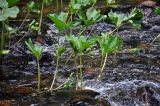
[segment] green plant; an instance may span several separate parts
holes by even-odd
[[[95,0],[71,0],[69,6],[70,9],[73,10],[79,10],[86,6],[93,4],[97,1]]]
[[[0,51],[0,55],[8,54],[9,52],[9,50],[2,50],[4,51]]]
[[[108,16],[109,18],[112,22],[113,23],[116,25],[116,29],[114,31],[118,30],[116,31],[118,31],[119,28],[125,24],[132,24],[134,27],[139,28],[141,27],[141,24],[143,16],[142,12],[141,12],[136,8],[134,8],[131,13],[127,15],[128,14],[119,13],[119,14],[115,12],[112,11],[108,13]]]
[[[100,69],[100,72],[99,79],[102,80],[102,73],[104,68],[106,64],[108,54],[114,52],[118,51],[122,46],[122,40],[119,36],[111,35],[106,34],[102,33],[102,36],[96,36],[96,39],[100,47],[100,49],[102,57]]]
[[[18,2],[19,4],[20,0],[5,0],[8,2],[9,6],[10,7],[11,6],[15,6]]]
[[[59,31],[58,36],[58,45],[56,53],[57,54],[56,58],[57,57],[56,69],[53,79],[52,84],[50,88],[50,91],[52,89],[56,78],[56,76],[58,72],[59,59],[60,55],[64,52],[61,51],[64,51],[64,48],[61,48],[60,45],[60,40],[59,42],[60,36],[60,31],[62,31],[66,29],[67,28],[73,27],[75,25],[79,25],[77,23],[69,22],[67,24],[68,14],[68,13],[61,12],[60,14],[49,14],[48,16],[51,21],[54,22],[55,26],[57,27]]]
[[[154,8],[156,9],[154,10],[157,15],[160,15],[160,7],[156,7],[158,8]]]
[[[51,91],[55,82],[56,77],[58,73],[59,61],[60,57],[66,50],[66,48],[64,47],[58,47],[56,51],[56,61],[57,59],[56,66],[56,70],[55,70],[53,79],[50,89]]]
[[[108,7],[112,7],[116,2],[115,0],[105,0],[107,8]]]
[[[8,22],[8,18],[15,18],[19,12],[19,10],[17,6],[9,7],[9,5],[7,1],[5,0],[0,0],[0,20],[2,23],[2,27],[1,42],[1,46],[0,51],[3,51],[4,50],[5,42],[5,32],[7,32],[8,31],[5,26],[9,24]],[[9,34],[8,36],[10,36]],[[8,39],[10,39],[9,37]]]
[[[28,48],[34,56],[35,58],[36,56],[38,70],[38,93],[40,93],[40,66],[39,61],[41,57],[43,49],[41,48],[43,47],[40,47],[34,44],[33,43],[31,39],[28,39],[28,43],[26,40],[25,43],[26,44]]]
[[[29,25],[29,30],[33,30],[38,31],[39,27],[38,26],[38,22],[36,20],[32,20],[30,24]]]
[[[67,28],[73,28],[71,27],[76,26],[80,23],[78,22],[73,23],[75,22],[68,22],[67,24],[68,14],[68,13],[61,12],[60,14],[49,14],[48,16],[51,21],[54,22],[55,26],[57,27],[59,31],[62,31],[66,29]]]
[[[97,11],[95,8],[92,7],[88,9],[87,10],[85,14],[83,11],[79,11],[78,14],[79,17],[83,24],[84,23],[86,27],[87,25],[87,27],[93,24],[95,24],[95,23],[100,21],[106,18],[106,15],[102,15],[100,14],[100,10]]]
[[[38,34],[41,34],[41,29],[43,17],[43,12],[44,6],[48,6],[52,1],[53,0],[43,0],[41,5],[40,18],[38,30]]]
[[[80,80],[81,84],[80,87],[82,90],[83,86],[83,79],[82,64],[82,55],[86,53],[87,49],[91,48],[95,42],[96,41],[92,39],[88,39],[88,37],[82,35],[77,37],[76,37],[73,35],[68,35],[70,36],[66,36],[66,40],[69,41],[69,42],[71,46],[73,51],[74,51],[75,57],[79,56],[80,58]],[[78,71],[77,73],[77,79],[78,77]]]

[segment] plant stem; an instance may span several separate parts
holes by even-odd
[[[1,50],[2,52],[4,48],[4,44],[6,42],[3,40],[5,40],[4,36],[5,38],[4,33],[4,27],[5,23],[6,22],[2,21],[2,28],[1,41]]]
[[[106,53],[104,62],[102,67],[100,71],[100,81],[102,81],[102,73],[106,64],[107,59],[107,55],[109,54]]]
[[[59,10],[59,8],[58,4],[59,6],[58,0],[56,1],[57,5],[56,3],[57,9],[57,14]]]
[[[63,0],[61,0],[61,9],[63,12]]]
[[[100,70],[99,79],[101,82],[102,78],[102,73],[101,69],[102,71],[103,61],[103,56],[101,57],[102,59],[101,58]]]
[[[41,29],[43,16],[44,3],[44,0],[42,2],[41,12],[39,24],[38,30],[38,34],[41,34]]]
[[[66,61],[64,66],[65,68],[67,64],[71,58],[74,53],[72,52]]]
[[[83,78],[82,65],[82,54],[80,54],[80,84],[81,82],[80,87],[81,91],[83,88]]]
[[[78,74],[79,76],[78,70],[77,59],[76,60],[77,56],[75,56],[75,60],[74,58],[76,69],[76,76],[77,80],[76,91],[78,88],[78,83],[79,79]]]
[[[51,91],[55,82],[56,77],[58,72],[59,62],[59,56],[57,56],[56,69],[54,73],[54,75],[53,79],[50,89]]]
[[[40,93],[40,67],[39,60],[37,60],[38,73],[38,93]]]
[[[82,31],[79,33],[78,32],[78,36],[79,36],[85,31],[87,27],[84,27]]]
[[[159,37],[160,39],[160,34],[156,37],[155,37],[149,45],[151,46]]]
[[[26,15],[18,29],[20,29],[23,25],[27,19],[29,15],[30,12],[29,9]]]
[[[71,13],[70,20],[71,18],[70,22],[72,22],[73,18],[72,10],[71,9]],[[72,28],[70,28],[70,34],[72,34]]]
[[[56,68],[53,79],[50,89],[51,91],[55,82],[56,77],[58,72],[59,62],[59,54],[57,54],[57,59],[55,60],[57,60],[56,64]],[[60,41],[60,31],[58,34],[58,47],[59,49]]]

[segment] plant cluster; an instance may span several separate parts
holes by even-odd
[[[70,29],[70,33],[64,36],[70,45],[72,49],[72,52],[70,57],[74,56],[75,64],[77,71],[76,70],[77,86],[79,81],[80,83],[80,89],[83,89],[83,69],[82,71],[83,65],[83,55],[86,55],[93,50],[93,47],[98,47],[100,53],[102,58],[100,66],[99,76],[99,80],[103,81],[102,80],[102,73],[106,64],[107,60],[107,56],[111,53],[115,53],[121,49],[123,42],[119,35],[118,34],[118,29],[122,26],[126,24],[130,24],[137,28],[140,28],[141,23],[143,16],[143,14],[136,8],[133,9],[131,13],[128,14],[120,13],[113,12],[112,10],[106,15],[101,14],[100,10],[97,9],[93,6],[96,4],[97,0],[71,0],[68,7],[68,11],[66,12],[62,12],[50,14],[48,14],[48,18],[54,23],[56,27],[59,31],[57,35],[57,39],[58,43],[56,47],[56,68],[54,72],[53,79],[51,86],[49,90],[53,90],[53,88],[58,72],[60,58],[65,52],[67,47],[63,47],[60,42],[60,33],[67,29]],[[5,1],[7,0],[1,0],[0,3],[0,9],[1,7],[0,16],[0,21],[2,21],[2,26],[3,28],[1,38],[1,46],[0,53],[3,54],[7,53],[8,51],[4,49],[4,37],[5,31],[9,31],[10,35],[13,32],[5,27],[10,25],[7,24],[7,19],[10,18],[14,18],[18,14],[19,10],[16,6],[13,6],[20,0],[16,0],[12,3],[11,0]],[[41,33],[41,29],[43,17],[43,11],[44,7],[49,5],[52,1],[53,0],[42,0],[41,6],[40,6],[36,3],[32,1],[27,4],[27,13],[25,18],[19,28],[19,30],[24,23],[31,12],[35,12],[39,14],[40,14],[40,19],[38,23],[35,19],[29,25],[29,30],[36,30],[40,35]],[[92,38],[85,35],[84,32],[87,28],[88,27],[96,23],[101,21],[105,21],[106,20],[110,20],[116,27],[117,28],[112,31],[107,33],[103,33],[100,35],[96,35]],[[31,39],[30,39],[24,43],[28,46],[28,48],[37,60],[38,74],[38,92],[40,92],[40,67],[39,60],[41,59],[43,48],[34,44],[33,43]],[[80,29],[79,33],[75,34],[72,33],[72,29],[78,25],[82,25],[82,29]],[[106,0],[106,5],[107,7],[111,7],[115,4],[115,0]],[[64,88],[72,86],[73,83],[72,83],[67,82],[62,85],[65,85]],[[72,73],[69,79],[72,79],[73,74]],[[78,20],[73,20],[74,17],[78,18]],[[79,63],[80,68],[78,71],[78,64]],[[117,31],[117,34],[113,33]],[[63,1],[60,2],[63,3]],[[58,4],[57,7],[58,9]]]

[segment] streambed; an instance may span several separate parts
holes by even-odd
[[[99,69],[101,58],[96,48],[94,52],[97,55],[91,58],[90,57],[83,56],[84,88],[87,89],[83,91],[69,90],[61,90],[50,92],[45,92],[50,87],[52,79],[56,64],[55,49],[57,42],[57,31],[55,27],[51,22],[45,21],[44,30],[45,34],[37,37],[35,33],[22,32],[18,35],[12,36],[11,43],[11,52],[3,57],[2,62],[0,66],[0,103],[4,106],[35,106],[39,105],[56,106],[160,106],[160,43],[158,39],[151,45],[149,45],[152,41],[160,32],[160,17],[151,12],[147,12],[153,9],[148,7],[143,7],[144,12],[149,13],[145,15],[140,31],[132,27],[127,25],[123,27],[119,30],[119,35],[124,39],[124,44],[122,49],[114,58],[114,54],[110,54],[108,58],[106,66],[103,73],[103,81],[99,82],[97,77],[99,73]],[[41,78],[42,90],[43,92],[39,95],[35,94],[37,87],[37,68],[35,60],[31,53],[29,52],[24,44],[24,41],[31,37],[35,41],[33,42],[40,44],[44,49],[42,57],[40,61],[41,71]],[[58,77],[56,81],[57,86],[63,83],[69,77],[70,73],[76,71],[73,58],[69,62],[64,68],[65,63],[70,54],[71,47],[67,46],[67,53],[61,57]],[[92,27],[87,28],[85,32],[87,36],[92,36],[95,34],[99,34],[103,32],[108,32],[116,28],[110,23],[101,22],[90,26]],[[69,30],[67,30],[61,34],[60,40],[62,45],[68,45],[63,36],[69,32]],[[15,44],[16,41],[24,35],[25,33],[26,37],[20,42]],[[128,51],[127,48],[138,48],[141,50],[135,51]],[[82,27],[78,27],[73,29],[73,33],[77,33],[77,29]],[[120,9],[116,11],[122,11]]]

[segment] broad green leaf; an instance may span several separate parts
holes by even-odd
[[[7,17],[15,18],[19,12],[19,10],[17,6],[13,6],[15,7],[8,8],[4,10],[4,15],[9,16]]]
[[[40,60],[42,53],[43,50],[42,47],[40,47],[35,44],[34,45],[31,39],[28,39],[28,43],[26,40],[25,43],[26,44],[28,48],[36,58],[38,60]]]
[[[103,57],[105,57],[106,53],[108,54],[109,53],[115,52],[119,50],[122,46],[123,41],[122,40],[119,36],[111,35],[103,34],[102,32],[102,36],[97,36],[96,39],[100,46],[100,49]]]
[[[127,22],[133,25],[133,26],[139,29],[140,29],[142,21],[143,21],[143,13],[141,12],[136,8],[134,8],[130,14],[128,16],[128,20],[124,20],[124,22],[128,23],[126,22],[129,21]]]
[[[66,40],[68,40],[75,54],[82,53],[83,53],[95,43],[95,40],[91,39],[87,39],[89,38],[85,36],[80,35],[82,36],[76,37],[73,35],[68,35],[70,36],[66,36]]]
[[[40,9],[39,4],[34,2],[35,1],[31,1],[27,4],[27,8],[29,12],[31,12],[40,13]]]
[[[61,12],[60,14],[49,14],[48,16],[51,21],[54,22],[55,26],[57,27],[59,31],[62,31],[66,29],[67,28],[71,28],[80,24],[80,22],[67,22],[68,17],[68,13]]]
[[[4,9],[3,11],[0,11],[0,21],[3,21],[10,17],[13,18],[15,18],[19,12],[19,11],[18,7],[14,6],[14,7]]]
[[[160,7],[156,7],[158,8],[155,8],[155,13],[158,15],[160,15]]]
[[[124,24],[132,24],[134,27],[139,28],[140,28],[143,16],[142,12],[141,12],[136,8],[134,8],[131,13],[127,15],[128,14],[119,13],[119,14],[115,12],[112,12],[112,11],[108,13],[108,16],[109,18],[112,22],[113,23],[115,24],[117,28],[118,28]]]
[[[111,21],[112,19],[112,23],[113,23],[117,26],[115,27],[120,27],[122,25],[123,21],[127,19],[127,16],[125,14],[121,13],[117,14],[118,13],[112,11],[108,13],[108,16]]]
[[[0,0],[0,8],[3,9],[8,8],[8,2],[5,0]]]
[[[68,13],[61,12],[59,15],[55,14],[49,14],[48,16],[51,21],[53,21],[58,29],[58,30],[62,31],[63,30],[68,26],[66,22],[67,21]]]
[[[104,19],[107,17],[105,15],[101,15],[99,10],[97,11],[94,7],[93,9],[92,7],[88,9],[86,13],[86,15],[84,12],[80,11],[79,10],[78,15],[80,19],[82,22],[83,23],[87,26],[89,26]]]
[[[15,6],[16,4],[20,2],[20,0],[7,0],[9,7],[11,6]]]
[[[69,7],[74,10],[78,10],[83,9],[81,8],[92,4],[96,2],[96,0],[71,0],[69,4]]]

